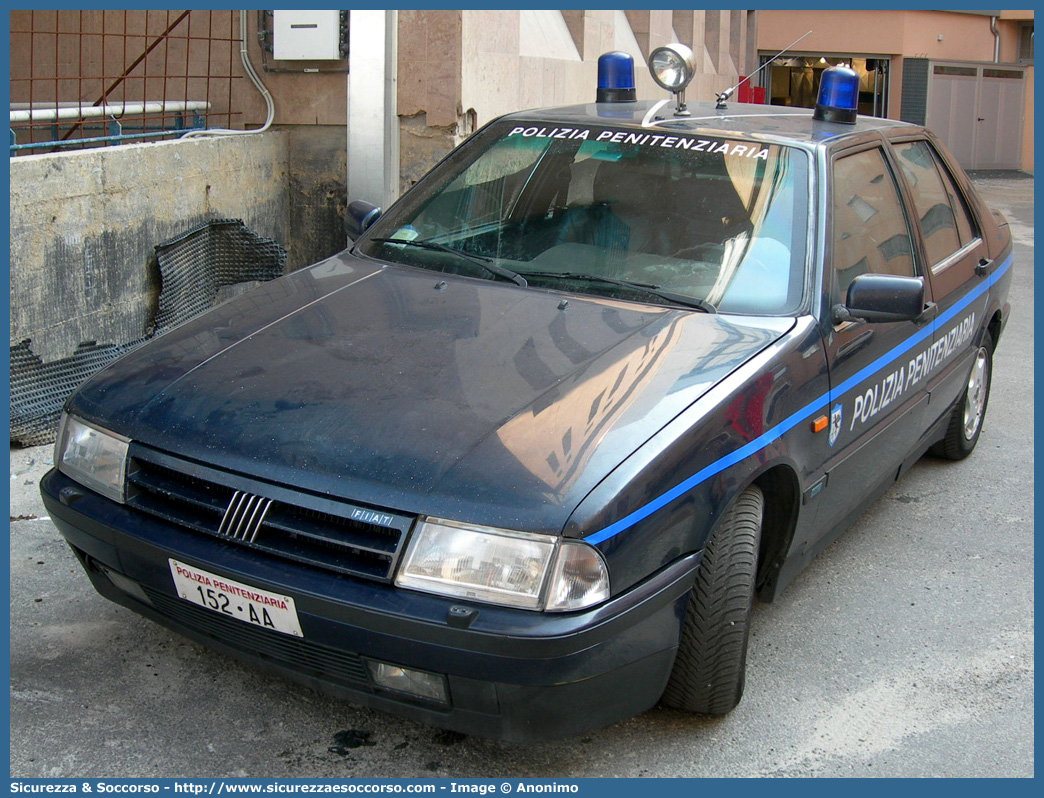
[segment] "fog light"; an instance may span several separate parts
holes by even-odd
[[[138,583],[101,565],[101,569],[105,576],[119,589],[135,598],[143,603],[151,605],[153,603]]]
[[[441,703],[449,703],[444,678],[439,675],[379,662],[372,662],[368,663],[372,678],[378,686],[386,689]]]

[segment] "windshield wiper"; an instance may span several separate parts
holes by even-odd
[[[519,274],[494,263],[492,258],[456,249],[434,241],[426,240],[410,240],[390,238],[376,238],[371,239],[374,243],[403,245],[447,253],[457,256],[501,278],[509,280],[522,287],[527,287],[527,281]]]
[[[559,272],[527,272],[526,275],[531,279],[536,278],[556,280],[569,280],[613,285],[657,297],[669,302],[700,310],[707,313],[717,313],[715,306],[703,299],[661,290],[659,285],[622,280],[594,274]]]

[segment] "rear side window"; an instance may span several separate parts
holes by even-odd
[[[834,162],[832,190],[832,263],[840,298],[846,297],[848,286],[857,275],[868,273],[915,276],[916,271],[910,234],[895,180],[881,149],[875,148],[841,158]]]
[[[928,142],[922,140],[897,144],[895,148],[906,181],[910,188],[924,240],[929,262],[934,267],[944,261],[968,243],[974,238],[973,229],[959,192]]]

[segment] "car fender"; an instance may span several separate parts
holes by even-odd
[[[565,528],[566,536],[582,538],[600,549],[609,564],[613,593],[626,589],[677,558],[699,550],[731,501],[750,484],[779,468],[792,473],[799,492],[817,476],[809,465],[817,460],[815,449],[826,446],[826,435],[810,436],[806,419],[826,411],[828,385],[819,332],[813,320],[802,316],[789,332],[747,361],[648,440],[589,493],[572,514]],[[788,541],[794,529],[792,525],[780,533]]]

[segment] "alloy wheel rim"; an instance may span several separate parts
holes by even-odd
[[[979,348],[968,382],[964,412],[964,435],[966,440],[971,440],[977,432],[981,423],[986,399],[986,393],[988,354],[984,348]]]

